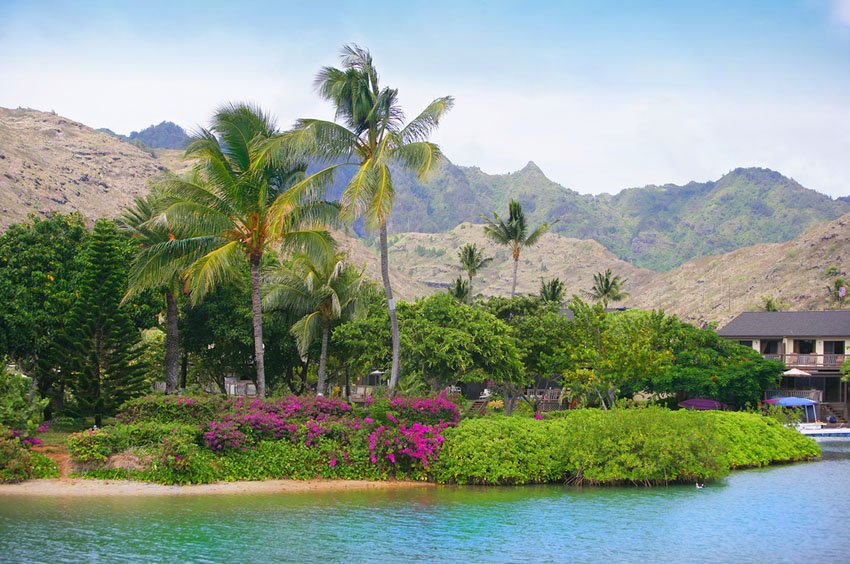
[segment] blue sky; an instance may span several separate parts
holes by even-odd
[[[275,115],[283,128],[299,117],[331,117],[331,108],[315,96],[311,82],[320,66],[336,64],[340,45],[354,41],[371,49],[385,84],[399,88],[403,105],[411,116],[436,96],[454,94],[457,103],[434,138],[454,162],[498,173],[516,170],[532,159],[555,181],[584,193],[614,192],[633,185],[715,179],[736,166],[766,166],[791,176],[807,186],[835,196],[850,194],[850,0],[803,0],[683,2],[323,2],[37,2],[0,0],[0,106],[51,110],[89,125],[127,133],[169,119],[189,129],[206,122],[217,105],[234,100],[254,101]]]

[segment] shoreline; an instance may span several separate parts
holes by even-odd
[[[434,483],[426,482],[395,481],[321,480],[278,480],[223,482],[195,485],[166,485],[126,480],[101,480],[73,478],[71,479],[54,479],[32,480],[14,484],[0,484],[0,496],[102,497],[107,496],[162,496],[251,494],[296,493],[339,491],[403,489],[418,487],[435,487]]]

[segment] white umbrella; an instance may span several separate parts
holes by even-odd
[[[784,376],[799,377],[810,377],[811,373],[795,368],[793,368],[788,370],[783,373]]]

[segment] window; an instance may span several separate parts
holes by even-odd
[[[794,353],[806,355],[813,354],[815,351],[815,340],[803,339],[794,339]]]
[[[761,342],[761,353],[767,355],[774,355],[779,354],[780,340],[763,339]]]
[[[740,345],[752,348],[753,342],[752,340],[739,340],[738,342]]]
[[[824,354],[832,354],[841,355],[845,354],[845,341],[841,340],[842,341],[824,341]]]

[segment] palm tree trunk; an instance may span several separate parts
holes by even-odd
[[[179,349],[178,316],[179,314],[177,301],[174,290],[169,288],[166,293],[166,300],[167,304],[166,313],[166,337],[165,370],[166,394],[171,394],[176,393],[177,389],[179,372]]]
[[[472,275],[468,274],[468,288],[467,303],[472,303],[473,297]]]
[[[514,257],[513,274],[513,278],[511,294],[511,298],[515,297],[517,280],[518,259],[518,255]]]
[[[260,269],[261,255],[251,255],[249,260],[250,264],[253,326],[255,355],[255,359],[257,374],[257,393],[259,397],[265,397],[266,390],[266,386],[264,364],[264,350],[262,328],[262,310],[260,290]]]
[[[325,386],[326,376],[326,366],[328,349],[329,324],[326,320],[323,324],[320,361],[318,370],[317,395],[323,395]]]
[[[381,257],[381,272],[388,306],[391,325],[392,347],[392,361],[389,385],[389,390],[394,390],[397,384],[399,373],[399,360],[400,354],[399,331],[394,297],[393,296],[389,274],[388,257],[388,241],[386,219],[381,224],[379,232]]]

